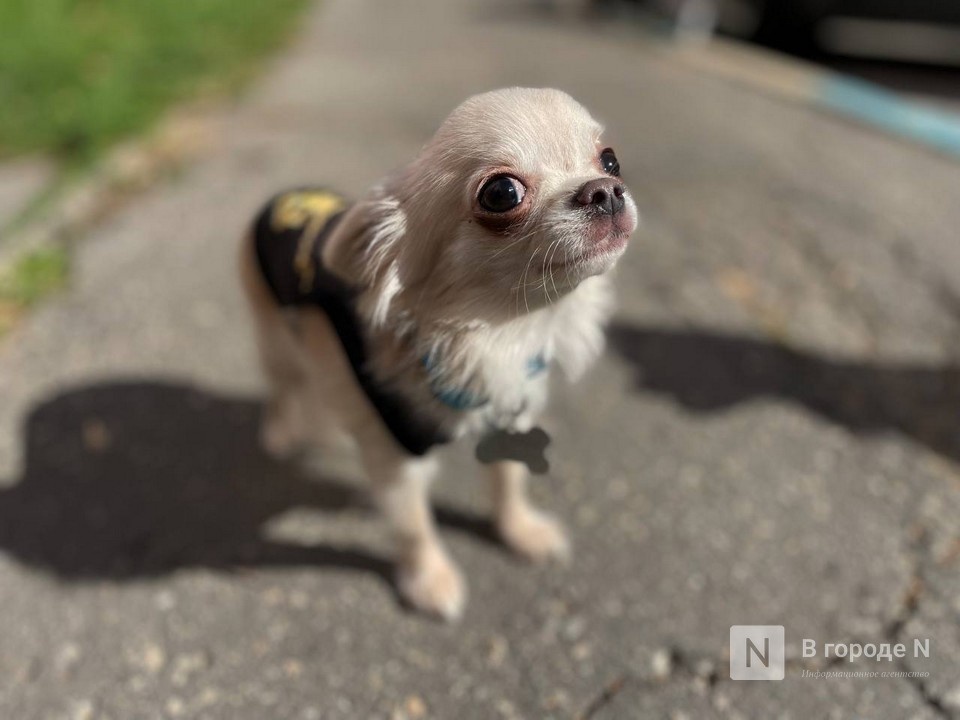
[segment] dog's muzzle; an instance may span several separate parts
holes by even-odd
[[[625,185],[615,178],[604,177],[589,181],[579,188],[574,196],[574,203],[588,209],[594,213],[613,216],[623,211],[625,204]]]

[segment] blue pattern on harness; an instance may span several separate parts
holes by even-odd
[[[442,384],[442,371],[438,371],[438,364],[432,352],[422,357],[422,364],[427,372],[430,388],[436,399],[454,410],[463,411],[477,409],[489,403],[489,398],[475,393],[467,387],[449,387]],[[548,362],[542,351],[536,355],[529,358],[526,363],[527,379],[531,379],[547,370]]]

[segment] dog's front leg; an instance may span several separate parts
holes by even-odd
[[[378,451],[372,451],[369,446],[363,451],[365,467],[373,483],[376,500],[396,535],[398,544],[397,573],[398,588],[402,596],[417,609],[439,616],[446,620],[456,620],[462,613],[466,597],[465,581],[440,540],[429,504],[429,486],[435,474],[437,464],[434,458],[412,458],[393,448],[387,449],[381,444]]]
[[[569,557],[570,547],[563,527],[557,520],[532,505],[527,494],[528,471],[524,464],[513,461],[500,461],[484,466],[490,478],[493,498],[495,523],[502,539],[511,548],[525,557],[538,562],[553,559],[565,560]]]

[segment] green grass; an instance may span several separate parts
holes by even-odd
[[[60,288],[66,283],[68,274],[68,256],[65,248],[56,246],[38,250],[25,254],[10,266],[3,269],[0,273],[0,339],[6,334],[29,307],[43,299],[48,294]]]
[[[251,73],[257,59],[278,45],[287,34],[307,0],[0,0],[0,158],[35,152],[55,154],[70,164],[83,164],[116,140],[146,129],[171,104],[203,93],[232,91]]]
[[[51,247],[32,252],[23,256],[0,276],[0,301],[26,307],[36,302],[52,291],[60,288],[66,282],[68,267],[67,252],[61,247]]]

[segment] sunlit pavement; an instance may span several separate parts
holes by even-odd
[[[221,142],[179,177],[130,203],[77,246],[73,284],[0,345],[0,718],[220,718],[230,720],[345,718],[800,717],[939,718],[960,714],[960,242],[960,163],[696,69],[630,30],[542,15],[515,3],[326,1],[306,21],[300,40],[224,118]],[[422,619],[400,607],[389,580],[389,541],[349,473],[272,463],[255,448],[259,380],[234,271],[237,237],[260,202],[279,187],[319,181],[356,193],[412,155],[449,110],[471,92],[511,84],[561,86],[605,121],[645,221],[619,271],[620,310],[602,366],[574,390],[560,389],[550,414],[553,473],[535,486],[537,498],[568,521],[576,556],[569,568],[530,568],[491,541],[483,491],[464,447],[436,490],[444,537],[469,577],[471,598],[463,622],[450,627]],[[783,682],[730,681],[727,642],[733,624],[784,625],[788,658]],[[930,638],[930,659],[835,661],[801,655],[803,639],[825,643],[897,644]],[[920,678],[802,678],[811,669],[930,673]]]

